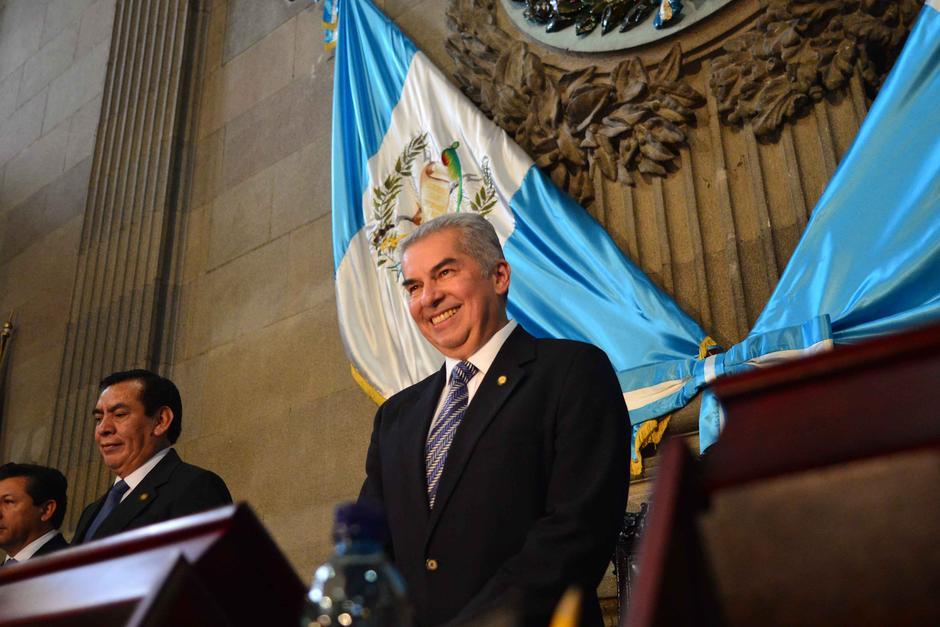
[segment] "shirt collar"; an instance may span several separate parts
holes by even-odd
[[[454,367],[462,361],[468,361],[476,367],[479,375],[484,376],[492,364],[502,346],[517,325],[516,321],[511,320],[498,331],[480,348],[475,353],[465,360],[445,357],[445,382],[449,382],[451,373]]]
[[[10,556],[18,562],[23,562],[31,558],[38,550],[59,533],[59,529],[52,529],[36,539],[21,549],[17,554]]]
[[[137,486],[146,476],[169,452],[171,448],[167,447],[154,454],[148,461],[132,472],[126,477],[115,477],[115,483],[122,479],[128,485],[128,489],[125,493],[125,496],[134,490]]]

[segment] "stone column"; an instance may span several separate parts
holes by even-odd
[[[55,418],[48,463],[61,469],[68,477],[71,506],[65,526],[73,529],[82,508],[104,490],[110,478],[94,445],[92,412],[100,378],[113,371],[139,367],[157,370],[161,362],[173,290],[179,222],[177,216],[188,153],[187,132],[190,121],[189,94],[199,58],[196,45],[203,21],[199,3],[191,0],[118,0],[86,206],[56,403]]]

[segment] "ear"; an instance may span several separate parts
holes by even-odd
[[[494,287],[498,295],[503,295],[508,292],[511,275],[511,268],[506,260],[500,260],[494,267],[490,275],[494,282]]]
[[[40,518],[42,522],[50,522],[57,509],[57,502],[52,499],[48,500],[40,506],[41,514]]]
[[[165,435],[175,417],[172,410],[166,406],[162,406],[158,411],[155,417],[155,423],[153,433],[156,437],[161,437]]]

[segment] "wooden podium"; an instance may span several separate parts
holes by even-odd
[[[638,574],[622,626],[679,625],[940,625],[940,327],[936,325],[832,351],[791,363],[715,381],[714,390],[726,412],[726,426],[720,440],[698,462],[679,440],[671,440],[663,450],[646,531],[641,540]]]
[[[247,504],[221,508],[127,532],[0,570],[0,625],[86,626],[220,626],[299,625],[306,588]]]

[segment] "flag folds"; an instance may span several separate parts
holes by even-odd
[[[927,1],[901,53],[853,142],[819,201],[801,239],[768,302],[744,344],[778,335],[783,328],[812,327],[822,344],[849,343],[940,319],[940,115],[937,107],[940,102],[940,0]],[[717,439],[722,420],[720,408],[709,393],[704,394],[700,418],[700,439],[703,450]],[[728,374],[754,366],[746,360],[729,360]]]
[[[494,225],[513,270],[508,315],[536,336],[569,338],[590,342],[605,350],[619,375],[636,433],[655,438],[662,434],[662,425],[651,421],[679,408],[691,398],[685,379],[707,339],[701,328],[624,256],[601,226],[550,181],[502,130],[486,118],[370,1],[341,1],[335,77],[332,162],[334,259],[340,330],[357,379],[376,399],[385,398],[433,373],[444,359],[424,340],[411,320],[400,282],[397,245],[420,223],[446,212],[473,211],[482,214]]]

